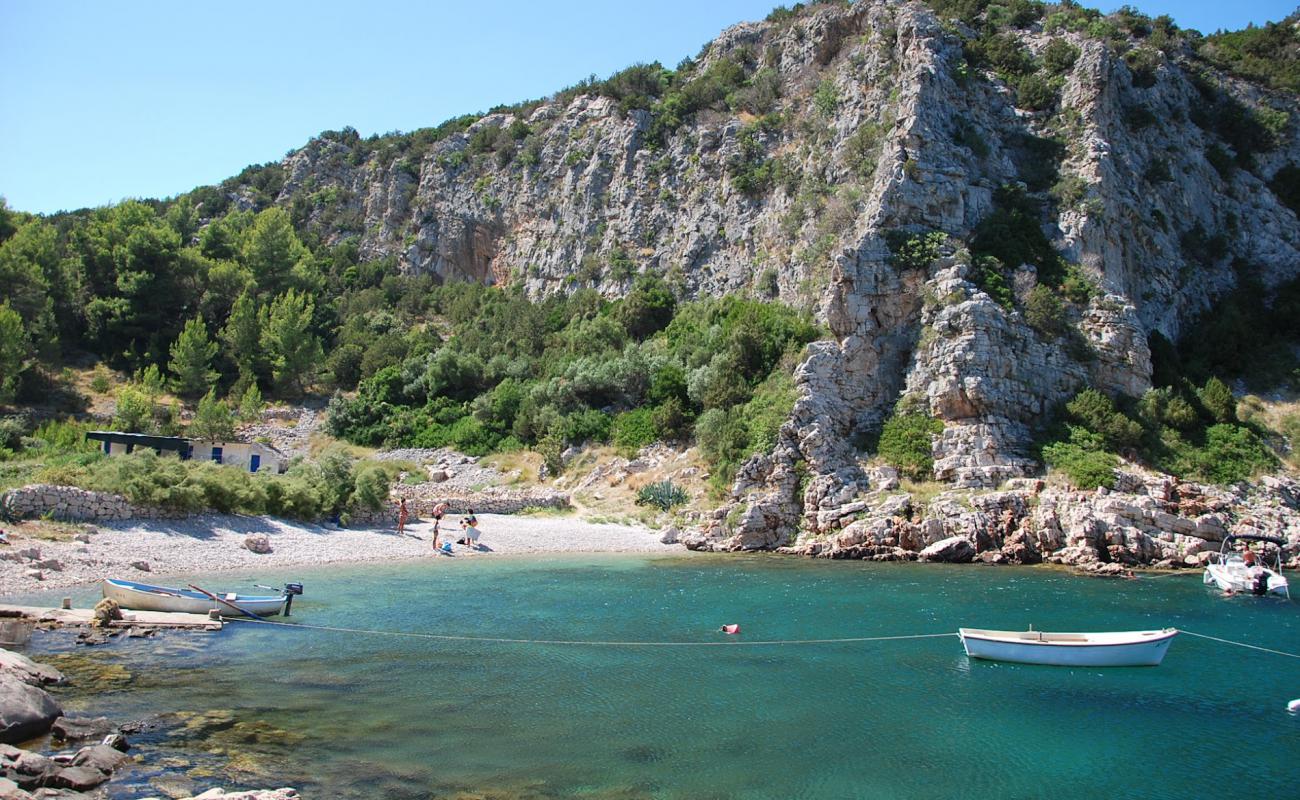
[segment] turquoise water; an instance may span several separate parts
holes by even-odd
[[[1160,668],[1070,669],[969,661],[955,638],[813,646],[623,649],[430,641],[242,625],[213,635],[125,641],[89,653],[124,666],[135,675],[68,702],[120,720],[160,715],[157,729],[134,737],[148,762],[192,777],[200,785],[296,785],[315,797],[363,797],[620,798],[1013,798],[1299,796],[1300,718],[1285,712],[1286,701],[1300,696],[1300,661],[1180,636]],[[724,621],[742,624],[741,640],[867,636],[955,631],[958,626],[1090,630],[1178,627],[1300,653],[1300,602],[1217,597],[1195,577],[1116,581],[1084,578],[1046,569],[868,564],[735,556],[687,558],[582,556],[543,560],[498,558],[257,574],[260,583],[302,579],[308,592],[295,603],[294,622],[385,630],[556,639],[719,641]],[[161,771],[149,768],[116,781],[115,797],[141,797]],[[36,640],[36,650],[71,651],[66,638]],[[167,713],[221,710],[203,722]],[[235,585],[228,575],[209,584]]]

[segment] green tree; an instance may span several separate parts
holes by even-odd
[[[315,306],[310,296],[291,289],[272,301],[263,335],[263,344],[270,357],[274,379],[283,386],[291,387],[301,395],[304,387],[304,379],[309,379],[314,368],[322,359],[322,349],[319,341],[310,329]]]
[[[218,345],[209,339],[206,327],[201,318],[195,317],[186,323],[184,330],[170,348],[171,361],[169,369],[175,377],[175,385],[179,394],[190,397],[199,396],[210,389],[218,374],[210,365],[218,350]]]
[[[294,268],[309,257],[309,252],[295,234],[289,214],[279,206],[273,206],[258,214],[244,236],[240,254],[242,263],[251,270],[261,291],[268,295],[278,294],[290,286]]]
[[[215,389],[210,389],[204,397],[200,400],[193,419],[189,427],[189,432],[192,437],[211,441],[226,441],[234,438],[234,418],[230,408],[225,402],[217,399],[215,395]]]
[[[1228,386],[1216,377],[1211,377],[1197,394],[1202,404],[1213,420],[1218,423],[1232,423],[1237,421],[1236,412],[1236,400]]]
[[[155,405],[152,399],[143,391],[133,385],[125,385],[116,392],[116,404],[113,425],[116,430],[127,432],[146,432],[152,422]]]
[[[29,354],[29,344],[22,317],[5,302],[0,302],[0,403],[9,403],[14,400],[18,389],[20,376],[26,366],[25,362]]]
[[[47,275],[58,270],[57,235],[53,227],[41,221],[33,221],[22,226],[0,246],[0,299],[22,318],[29,342],[43,350],[55,343],[55,311]]]
[[[232,307],[226,326],[220,331],[220,337],[225,346],[225,355],[238,369],[240,383],[255,381],[262,340],[262,329],[265,320],[259,316],[255,301],[246,291],[238,297]]]
[[[239,399],[238,412],[240,420],[246,422],[251,422],[259,419],[264,405],[262,395],[256,383],[251,381]]]

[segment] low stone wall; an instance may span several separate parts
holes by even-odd
[[[476,514],[514,514],[530,508],[548,508],[565,509],[570,507],[570,496],[565,493],[543,489],[523,490],[494,487],[483,491],[447,495],[435,498],[408,498],[407,505],[411,523],[421,519],[432,519],[432,508],[440,502],[448,502],[448,515],[462,515],[473,509]],[[395,526],[399,508],[398,499],[392,498],[379,511],[359,510],[350,513],[350,524],[354,526]]]
[[[49,518],[65,521],[88,522],[122,520],[134,518],[157,519],[174,519],[190,516],[184,513],[153,507],[135,505],[121,495],[97,492],[62,485],[34,484],[7,491],[0,496],[0,512],[10,519],[26,519]]]

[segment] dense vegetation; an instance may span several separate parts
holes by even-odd
[[[530,446],[540,448],[552,470],[559,469],[558,454],[566,445],[608,441],[628,452],[658,440],[683,441],[694,435],[723,481],[745,455],[774,443],[776,431],[793,405],[792,358],[818,331],[804,316],[779,305],[734,296],[679,305],[662,281],[644,275],[625,299],[611,302],[588,290],[532,302],[517,291],[504,292],[466,283],[429,288],[422,300],[451,326],[445,343],[416,348],[399,363],[382,368],[361,382],[355,398],[336,397],[330,408],[330,432],[364,445],[451,446],[471,454]]]
[[[358,461],[338,448],[328,451],[312,462],[296,461],[285,474],[250,473],[207,462],[185,461],[148,452],[108,457],[84,437],[90,425],[76,422],[45,422],[29,436],[23,435],[22,426],[13,419],[0,421],[0,488],[31,482],[55,483],[123,495],[133,502],[190,512],[210,509],[227,513],[268,514],[310,521],[333,518],[346,522],[349,514],[359,509],[379,509],[387,498],[391,482],[402,471],[422,474],[413,464],[396,461]]]

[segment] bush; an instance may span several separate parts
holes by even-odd
[[[612,443],[625,452],[631,454],[656,441],[657,433],[653,418],[653,409],[644,407],[615,416],[612,427]]]
[[[1061,38],[1053,38],[1043,52],[1043,64],[1052,75],[1061,75],[1072,69],[1080,54],[1080,49]]]
[[[1036,111],[1046,110],[1054,106],[1057,101],[1057,93],[1049,81],[1037,74],[1029,74],[1020,78],[1016,85],[1018,106]]]
[[[1052,290],[1040,284],[1031,291],[1025,305],[1025,317],[1030,326],[1046,337],[1054,339],[1065,333],[1068,325],[1063,304]]]
[[[930,264],[939,256],[940,248],[947,242],[947,236],[943,232],[935,231],[924,234],[909,234],[892,231],[885,236],[891,251],[891,261],[899,271],[928,270]]]
[[[1141,425],[1120,412],[1111,398],[1093,389],[1085,389],[1075,396],[1066,406],[1067,413],[1074,422],[1101,436],[1105,447],[1112,449],[1131,448],[1137,446],[1142,438],[1143,432]]]
[[[883,426],[880,437],[877,452],[888,463],[898,469],[900,473],[915,480],[922,480],[930,477],[933,469],[932,437],[943,430],[942,422],[920,412],[893,415]]]
[[[1242,426],[1227,424],[1216,424],[1206,429],[1206,442],[1201,462],[1203,475],[1213,482],[1225,484],[1246,480],[1277,465],[1277,460],[1261,439],[1252,431]]]
[[[1045,446],[1042,451],[1044,461],[1051,466],[1064,472],[1072,485],[1079,489],[1090,490],[1103,486],[1113,488],[1116,478],[1115,471],[1119,460],[1113,455],[1103,451],[1101,437],[1079,428],[1071,427],[1068,441],[1058,442]]]
[[[673,507],[687,503],[689,498],[685,491],[669,480],[644,485],[638,492],[636,504],[653,506],[663,511],[668,511]]]

